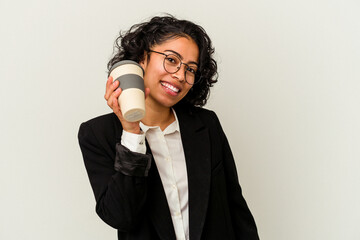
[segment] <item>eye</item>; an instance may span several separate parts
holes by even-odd
[[[166,62],[172,65],[177,65],[179,64],[179,60],[174,56],[170,55],[165,58]]]
[[[187,66],[186,71],[188,71],[190,73],[195,75],[197,70],[196,69],[196,68],[191,66]]]
[[[167,57],[166,60],[171,63],[174,63],[175,61],[173,58],[169,57]]]

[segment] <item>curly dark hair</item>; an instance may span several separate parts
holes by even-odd
[[[188,93],[178,104],[185,103],[194,106],[204,106],[206,103],[210,93],[210,89],[217,80],[218,76],[217,69],[217,64],[212,56],[214,52],[210,38],[202,27],[186,20],[180,20],[170,15],[153,17],[150,21],[134,25],[126,32],[121,32],[114,45],[114,55],[107,65],[109,71],[115,63],[116,63],[122,60],[132,60],[140,63],[145,57],[145,52],[149,52],[154,45],[158,45],[172,38],[181,37],[190,37],[197,45],[199,49],[199,68],[197,76],[195,78],[195,83]]]

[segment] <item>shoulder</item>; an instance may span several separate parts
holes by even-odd
[[[110,123],[114,123],[113,122],[118,119],[114,113],[109,113],[99,116],[95,117],[82,123],[83,124],[88,125],[94,127],[102,127],[106,126]]]
[[[202,107],[191,106],[186,108],[187,114],[188,114],[196,118],[199,118],[205,125],[214,124],[219,124],[219,120],[215,112],[212,110],[207,109]],[[184,111],[182,108],[180,111]]]
[[[91,119],[82,123],[80,127],[81,128],[87,128],[103,130],[105,129],[109,129],[109,127],[115,124],[116,126],[116,121],[119,121],[114,113],[110,113],[108,114],[102,115]]]
[[[114,113],[110,113],[108,114],[102,115],[91,119],[82,123],[80,126],[78,135],[79,139],[84,138],[91,136],[95,137],[102,140],[107,139],[115,139],[119,133],[120,135],[122,131],[122,128],[120,122],[117,117]]]
[[[181,116],[179,121],[183,121],[184,123],[188,124],[192,123],[196,125],[200,125],[199,124],[208,128],[212,131],[222,131],[221,125],[219,119],[214,111],[202,107],[190,106],[178,106],[174,109],[179,117],[179,115]]]
[[[218,121],[218,118],[216,114],[213,110],[205,109],[207,108],[197,107],[193,107],[193,113],[204,120],[209,121]]]

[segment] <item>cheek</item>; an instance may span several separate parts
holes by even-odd
[[[162,64],[156,64],[158,65],[154,66],[153,70],[155,70],[153,71],[157,73],[155,74],[161,77],[164,76],[168,74],[165,70]]]
[[[165,70],[161,64],[150,64],[144,69],[145,73],[144,78],[145,82],[151,83],[152,82],[160,80],[163,77],[168,74]]]

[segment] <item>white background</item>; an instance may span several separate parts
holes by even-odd
[[[360,206],[360,83],[360,4],[358,0],[298,0],[187,1],[151,1],[27,0],[20,1],[0,0],[0,112],[0,240],[34,239],[38,240],[59,239],[116,239],[116,231],[101,221],[95,214],[95,201],[87,177],[77,139],[77,133],[80,123],[96,116],[110,112],[103,98],[106,78],[106,65],[112,53],[113,43],[119,32],[158,13],[165,12],[196,22],[206,29],[215,46],[220,76],[207,107],[217,112],[233,150],[244,195],[256,220],[261,239],[276,240],[360,240]]]

